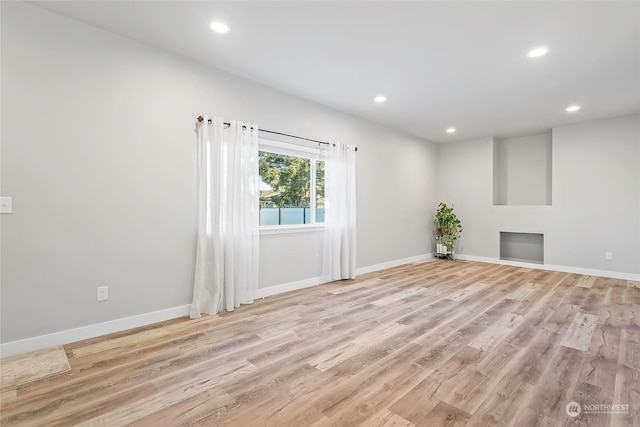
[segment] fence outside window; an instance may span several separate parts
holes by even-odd
[[[261,208],[259,226],[288,225],[307,224],[311,223],[311,208],[307,207],[295,207],[291,208]],[[324,223],[324,208],[316,208],[316,223]]]

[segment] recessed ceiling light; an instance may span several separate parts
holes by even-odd
[[[374,98],[374,102],[378,103],[382,103],[386,101],[386,97],[383,95],[379,95]]]
[[[568,112],[575,112],[579,110],[580,110],[581,107],[577,105],[572,105],[566,108],[567,113]]]
[[[546,54],[548,50],[546,47],[538,47],[533,49],[528,53],[528,57],[533,58],[542,56]]]
[[[214,32],[221,33],[226,33],[230,30],[229,29],[228,25],[225,23],[220,21],[216,21],[211,24],[210,27]]]
[[[456,129],[452,127],[450,129],[449,127],[446,131],[446,132],[452,134],[450,133],[455,133],[456,131]]]

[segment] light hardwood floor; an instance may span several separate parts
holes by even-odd
[[[64,346],[72,370],[2,392],[1,426],[24,425],[255,426],[608,426],[640,426],[640,283],[482,263],[434,260],[363,275],[354,281],[344,281],[271,297],[230,313],[193,320],[179,319]],[[630,405],[617,414],[585,412],[594,404]],[[566,405],[573,400],[581,404],[582,412],[575,418],[567,416]]]

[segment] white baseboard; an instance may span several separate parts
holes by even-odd
[[[142,326],[175,318],[189,315],[190,304],[152,312],[81,327],[25,339],[4,343],[0,345],[0,357],[7,357],[37,350],[48,347],[61,345]]]
[[[283,293],[320,285],[331,281],[323,277],[319,276],[295,282],[285,283],[281,285],[271,286],[267,288],[260,288],[256,293],[256,298],[262,298]],[[370,273],[373,271],[383,270],[386,268],[396,267],[400,265],[408,264],[414,262],[424,261],[430,258],[433,258],[433,254],[424,254],[409,258],[405,258],[387,262],[381,264],[371,265],[367,267],[361,267],[356,269],[356,275],[361,274]]]
[[[294,282],[263,288],[259,288],[256,293],[256,299],[292,291],[327,283],[328,280],[322,277],[313,277],[315,278],[306,279]]]
[[[264,288],[257,289],[256,298],[261,298],[314,286],[320,285],[331,281],[327,278],[319,276],[308,279]],[[358,275],[411,263],[416,262],[424,261],[433,257],[433,253],[429,253],[408,258],[401,259],[375,265],[358,268],[356,270],[356,275]]]
[[[548,264],[541,264],[503,260],[495,258],[477,256],[460,254],[456,254],[454,258],[458,259],[472,261],[505,265],[552,271],[564,272],[568,273],[611,278],[626,280],[640,281],[640,274],[627,273],[603,270]]]
[[[394,267],[415,262],[424,261],[428,259],[433,258],[433,253],[428,253],[420,255],[392,261],[369,266],[357,268],[355,273],[358,275],[372,272]]]

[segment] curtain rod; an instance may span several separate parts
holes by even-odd
[[[288,134],[264,129],[259,129],[259,132],[264,132],[284,136],[290,137],[294,138],[308,141],[327,145],[331,145],[331,143],[302,137]],[[204,121],[204,116],[198,116],[196,120],[200,123]],[[229,127],[231,123],[225,122],[223,124]],[[208,124],[212,123],[212,119],[208,119]],[[243,129],[247,130],[246,129],[246,125],[243,125]],[[355,146],[355,151],[359,150]]]

